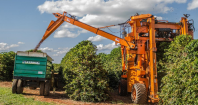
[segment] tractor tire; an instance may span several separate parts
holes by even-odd
[[[136,104],[146,104],[147,102],[147,93],[145,85],[140,83],[137,83],[133,85],[131,95],[132,102]]]
[[[126,96],[127,94],[127,80],[121,79],[123,80],[120,80],[118,87],[118,94],[121,96]]]
[[[40,95],[43,96],[44,94],[44,88],[45,82],[40,82]]]
[[[47,80],[45,83],[44,95],[47,96],[49,95],[50,91],[50,81]]]
[[[17,92],[17,84],[18,80],[16,79],[14,79],[12,85],[12,92],[13,94]]]
[[[17,86],[17,94],[22,94],[23,92],[23,81],[20,79],[18,79]]]

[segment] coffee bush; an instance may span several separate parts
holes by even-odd
[[[169,105],[169,104],[174,105],[194,105],[198,104],[198,40],[192,40],[190,35],[181,35],[174,38],[174,39],[169,46],[169,48],[165,50],[164,57],[164,62],[161,62],[160,67],[161,65],[163,69],[160,71],[165,73],[166,74],[162,79],[162,86],[160,94],[161,102],[162,104]]]
[[[105,101],[109,96],[107,92],[108,92],[108,82],[107,71],[104,69],[100,59],[99,58],[96,54],[96,46],[94,45],[89,41],[82,41],[69,51],[62,60],[61,63],[62,68],[63,66],[63,73],[66,83],[65,87],[64,87],[66,92],[71,99],[84,101],[91,102],[96,102]]]

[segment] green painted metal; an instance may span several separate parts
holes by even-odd
[[[28,70],[44,70],[42,71],[46,70],[46,66],[41,65],[29,64],[16,64],[16,65],[15,69],[19,69]]]
[[[48,79],[46,78],[51,78],[51,72],[52,66],[52,62],[47,60],[47,57],[40,57],[28,56],[24,56],[16,55],[15,58],[14,71],[13,75],[15,76],[22,77],[28,77],[43,78]]]
[[[47,62],[46,59],[48,58],[44,57],[35,57],[27,56],[23,56],[15,55],[17,56],[17,60],[24,60],[37,61],[42,61]]]
[[[16,60],[15,63],[18,64],[22,64],[24,60]],[[46,66],[46,62],[44,61],[40,61],[40,65]],[[51,67],[51,66],[50,65],[50,67]]]

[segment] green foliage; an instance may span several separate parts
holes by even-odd
[[[187,53],[187,58],[190,58],[188,59],[192,58],[193,61],[194,59],[198,58],[198,41],[196,40],[192,40],[185,48],[185,53]]]
[[[159,85],[158,90],[160,93],[161,89],[161,82],[162,78],[167,74],[164,72],[163,73],[164,66],[160,65],[162,64],[166,61],[164,61],[165,56],[164,52],[165,54],[165,49],[169,49],[168,48],[170,44],[170,42],[158,42],[156,43],[157,51],[156,55],[157,57],[157,63],[158,77],[157,75],[158,83],[158,87]]]
[[[2,80],[6,81],[4,80],[8,81],[12,80],[13,74],[12,76],[13,72],[14,66],[15,52],[11,51],[9,52],[4,52],[0,53],[0,80]]]
[[[12,94],[12,93],[11,89],[0,87],[0,105],[54,105],[54,103],[50,103],[44,102],[36,101],[32,98],[24,98],[22,94]]]
[[[172,43],[170,42],[157,42],[156,44],[157,50],[157,54],[156,52],[157,57],[157,61],[163,60],[163,58],[165,58],[164,52],[165,54],[165,49],[168,49],[170,44]]]
[[[193,40],[192,41],[191,36],[186,35],[180,35],[175,38],[171,43],[168,49],[165,50],[164,57],[164,62],[159,64],[164,68],[160,71],[166,73],[162,80],[162,86],[160,94],[161,99],[163,100],[163,104],[184,104],[182,105],[191,104],[198,104],[198,77],[198,40]]]
[[[53,69],[55,73],[59,73],[60,69],[61,69],[61,65],[59,64],[53,63]]]
[[[64,77],[66,81],[66,85],[65,86],[66,92],[71,99],[85,101],[91,102],[102,101],[106,100],[109,97],[107,93],[108,89],[108,82],[107,73],[105,69],[103,69],[103,66],[100,59],[99,58],[96,54],[96,46],[94,45],[89,41],[82,41],[69,51],[62,60],[61,63],[62,68],[63,66],[63,71]]]
[[[116,88],[118,87],[118,83],[121,78],[122,68],[121,53],[121,49],[119,46],[118,48],[114,48],[111,52],[110,54],[99,53],[98,55],[101,59],[104,66],[104,70],[105,68],[108,73],[108,75],[107,75],[109,79],[109,86],[112,88]]]
[[[59,64],[53,63],[53,67],[54,73],[57,73],[58,75],[58,77],[55,77],[56,80],[61,88],[65,85],[65,81],[63,73],[63,69],[61,65],[62,64]]]

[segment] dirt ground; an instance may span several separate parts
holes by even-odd
[[[70,99],[65,95],[65,91],[54,91],[56,92],[50,91],[50,95],[48,96],[39,96],[39,88],[38,88],[35,90],[31,90],[27,87],[25,87],[23,91],[23,95],[28,98],[34,98],[35,100],[47,102],[52,102],[56,104],[60,104],[75,105],[113,105],[117,103],[118,104],[131,105],[132,104],[131,102],[130,95],[126,96],[118,96],[117,92],[110,92],[110,99],[104,102],[98,103],[83,102],[79,101],[74,101]],[[12,82],[0,82],[0,87],[4,87],[11,88],[12,86]]]

